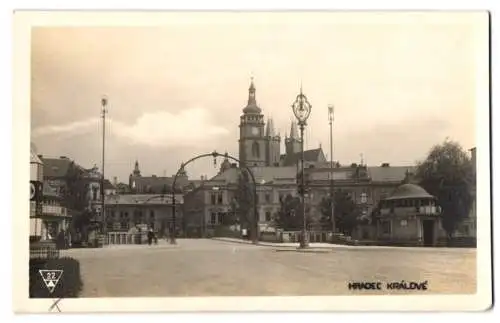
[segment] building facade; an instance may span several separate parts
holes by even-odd
[[[127,232],[131,229],[137,227],[144,227],[151,228],[158,233],[160,237],[168,235],[169,230],[173,227],[174,219],[173,214],[173,201],[171,195],[138,194],[118,194],[106,196],[105,206],[106,214],[106,224],[108,232]],[[175,194],[176,208],[175,215],[175,223],[177,228],[178,234],[183,234],[183,198],[182,194]]]
[[[378,211],[371,226],[372,230],[369,238],[383,242],[412,245],[431,246],[436,246],[440,238],[446,235],[442,227],[441,220],[441,212],[440,208],[437,204],[437,199],[429,194],[421,187],[417,185],[409,183],[405,183],[400,186],[388,197],[380,201]]]
[[[63,201],[63,197],[58,193],[56,188],[50,186],[50,184],[46,181],[43,187],[43,196],[42,215],[40,216],[41,222],[41,228],[42,232],[41,236],[42,240],[51,239],[55,239],[59,233],[68,231],[71,223],[71,217]]]
[[[330,174],[333,174],[334,181],[333,185],[335,190],[339,189],[347,192],[356,204],[362,214],[368,217],[381,199],[389,197],[397,187],[401,184],[411,167],[394,167],[387,165],[376,167],[368,167],[364,165],[340,166],[334,169],[317,167],[311,167],[306,169],[307,184],[309,188],[307,196],[307,201],[310,206],[310,216],[313,222],[308,224],[311,230],[319,229],[320,224],[322,199],[328,197],[331,189]],[[192,232],[201,232],[205,235],[210,235],[214,233],[217,227],[223,224],[223,218],[234,211],[234,201],[237,196],[239,174],[241,174],[241,169],[232,164],[231,168],[206,181],[194,191],[185,194],[184,214]],[[274,230],[274,218],[281,207],[280,200],[288,195],[297,196],[297,168],[293,166],[283,167],[251,167],[257,183],[257,211],[259,219],[259,227],[261,232]]]

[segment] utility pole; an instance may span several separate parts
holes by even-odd
[[[102,217],[103,233],[106,234],[107,230],[106,222],[105,203],[105,191],[104,187],[105,181],[105,134],[106,124],[107,102],[107,98],[102,96],[101,102],[102,108],[101,113],[103,125],[102,142],[102,164],[101,187],[101,209]]]
[[[332,241],[333,241],[336,229],[334,214],[334,180],[333,171],[334,167],[333,158],[333,133],[334,111],[334,106],[329,104],[328,109],[329,120],[330,134],[330,174],[329,172],[330,178],[330,185],[331,209],[332,235]]]

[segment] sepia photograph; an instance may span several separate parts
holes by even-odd
[[[14,311],[26,313],[63,312],[301,310],[484,310],[492,306],[490,163],[489,16],[488,12],[394,12],[49,12],[21,11],[14,13],[14,144],[15,209],[14,228]],[[29,203],[25,191],[28,157],[30,189]]]

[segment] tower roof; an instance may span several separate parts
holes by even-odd
[[[419,186],[414,184],[404,184],[396,188],[396,189],[389,198],[385,199],[388,200],[393,200],[413,198],[429,198],[433,199],[434,197],[427,192],[426,190]]]
[[[258,106],[256,101],[256,97],[255,93],[256,91],[253,80],[253,76],[251,79],[251,83],[249,89],[249,93],[247,106],[242,111],[246,114],[260,114],[261,110]]]

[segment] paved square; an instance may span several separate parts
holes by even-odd
[[[343,295],[385,293],[476,293],[476,249],[420,248],[335,247],[330,253],[277,252],[274,247],[250,245],[203,239],[195,240],[179,239],[177,245],[170,245],[163,240],[157,245],[124,245],[112,246],[101,249],[76,249],[64,251],[62,255],[73,257],[80,260],[84,289],[81,297],[141,297],[194,296],[286,296],[309,295]],[[350,281],[365,281],[398,282],[403,281],[428,281],[428,291],[349,291],[346,284]]]

